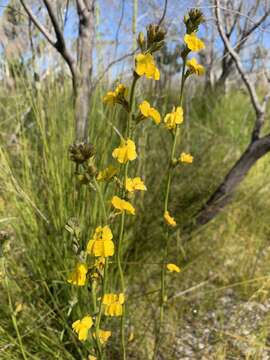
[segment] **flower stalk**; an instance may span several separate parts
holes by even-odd
[[[125,281],[123,269],[122,264],[122,252],[124,236],[125,220],[125,211],[123,211],[121,215],[120,230],[118,246],[117,255],[117,263],[118,271],[120,279],[121,292],[125,294]],[[129,111],[126,128],[126,138],[130,137],[131,128],[131,124],[133,113],[133,107],[135,92],[136,85],[138,78],[137,74],[134,72],[133,82],[132,83],[129,101]],[[125,302],[122,307],[123,311],[121,319],[121,342],[122,356],[123,360],[126,360],[125,332]],[[125,184],[128,177],[128,172],[129,162],[126,162],[124,166],[124,179],[123,183]],[[125,195],[125,190],[123,187],[123,195]]]

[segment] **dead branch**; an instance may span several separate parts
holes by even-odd
[[[196,219],[196,224],[201,225],[206,224],[216,216],[228,203],[231,199],[236,189],[257,161],[270,151],[270,134],[260,138],[260,134],[265,118],[266,107],[270,97],[270,89],[262,101],[260,102],[254,85],[248,75],[246,74],[239,55],[231,44],[229,39],[226,34],[222,22],[220,12],[220,0],[215,0],[215,11],[217,27],[225,48],[230,55],[240,75],[249,95],[255,114],[254,125],[251,137],[251,141],[239,159],[230,170],[216,190],[210,197],[208,201],[199,212]]]

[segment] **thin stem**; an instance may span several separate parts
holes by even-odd
[[[97,306],[96,291],[96,281],[94,281],[92,282],[91,293],[92,297],[93,307],[94,314],[96,314],[97,310]]]
[[[122,259],[122,246],[124,235],[125,216],[125,212],[124,211],[121,215],[120,233],[118,246],[117,259],[118,272],[119,272],[121,287],[121,292],[125,294],[125,280],[121,261]],[[127,359],[126,358],[125,339],[125,331],[124,327],[125,323],[125,303],[121,306],[123,307],[123,311],[121,319],[121,343],[123,360]]]
[[[106,292],[107,285],[108,269],[108,260],[106,257],[105,262],[105,264],[103,277],[102,288],[102,294],[101,299],[99,303],[98,313],[95,324],[96,342],[100,360],[103,360],[103,355],[102,348],[100,343],[99,334],[100,324],[102,313],[102,301],[104,296]],[[93,182],[97,192],[101,206],[103,214],[103,224],[106,225],[107,221],[107,215],[105,203],[103,195],[100,187],[95,177],[94,176]],[[96,307],[95,303],[96,299],[96,292],[93,296],[92,292],[92,297],[94,301],[94,307]],[[95,292],[95,288],[94,291]]]
[[[122,266],[122,246],[124,238],[125,216],[125,211],[121,215],[120,232],[118,245],[117,258],[117,263],[120,280],[121,288],[121,292],[125,294],[125,281],[124,274]],[[139,79],[138,75],[134,72],[133,82],[132,83],[129,101],[129,110],[130,110],[127,121],[126,132],[125,131],[126,138],[129,138],[131,134],[131,124],[133,113],[133,107],[135,91],[136,84],[138,79]],[[121,306],[123,307],[123,311],[121,319],[121,337],[122,359],[126,360],[125,334],[125,303]],[[129,162],[127,162],[124,167],[124,186],[128,176],[128,172]],[[123,195],[125,195],[125,191],[123,188]]]
[[[103,195],[100,187],[95,177],[94,176],[93,182],[99,197],[100,203],[102,208],[103,216],[103,220],[105,226],[107,222],[107,215],[105,203]]]
[[[164,316],[164,312],[165,304],[167,299],[166,290],[166,263],[168,255],[168,248],[169,232],[167,227],[164,239],[163,258],[161,273],[161,281],[160,304],[160,311],[159,328],[156,340],[153,359],[156,359],[158,352],[160,342],[161,338],[161,333],[163,326]],[[174,159],[178,137],[179,137],[179,126],[177,125],[175,130],[173,134],[173,142],[170,156],[168,172],[166,188],[164,203],[164,213],[168,210],[168,206],[172,180],[173,170],[172,163]],[[180,106],[182,106],[185,78],[186,58],[183,59],[183,64],[181,77],[180,96]]]
[[[132,117],[133,103],[135,93],[135,89],[138,78],[139,79],[138,75],[134,72],[134,75],[132,84],[130,94],[129,103],[129,107],[130,111],[129,113],[127,125],[126,130],[126,137],[128,138],[130,135],[130,129]]]

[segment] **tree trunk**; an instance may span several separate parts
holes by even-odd
[[[75,93],[75,105],[76,141],[87,141],[89,126],[89,119],[91,95],[92,83],[92,56],[94,39],[95,29],[95,0],[88,0],[84,2],[88,4],[86,6],[83,10],[78,7],[79,23],[78,52],[78,70]]]
[[[203,225],[207,223],[212,219],[225,207],[232,197],[235,190],[245,177],[254,164],[262,157],[270,151],[270,134],[253,142],[249,145],[240,158],[231,169],[227,175],[222,183],[213,194],[202,209],[199,212],[196,219],[196,223],[199,225]]]

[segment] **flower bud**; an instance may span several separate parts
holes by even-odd
[[[144,51],[145,49],[146,41],[145,43],[145,38],[143,32],[140,32],[137,39],[137,43],[139,47],[142,50],[140,51]]]

